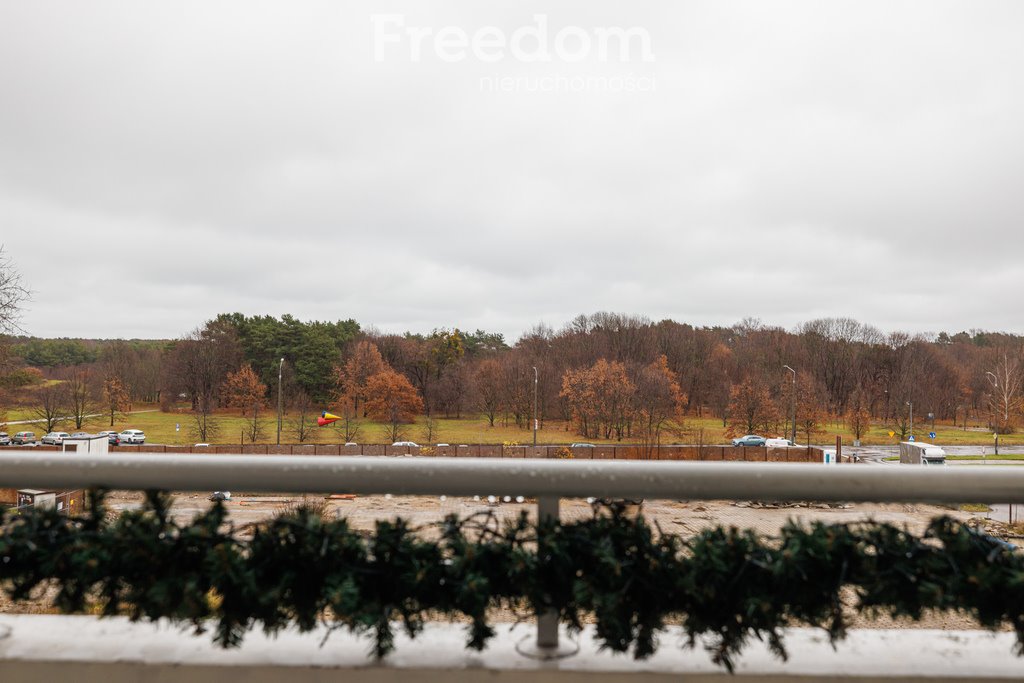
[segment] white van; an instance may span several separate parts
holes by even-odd
[[[765,446],[769,448],[778,448],[801,447],[791,441],[791,440],[783,438],[768,438],[766,441]]]

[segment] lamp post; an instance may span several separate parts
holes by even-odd
[[[788,365],[784,365],[783,368],[791,372],[792,376],[791,408],[792,422],[791,432],[792,434],[791,442],[795,444],[796,440],[796,371]]]
[[[910,437],[913,437],[913,402],[907,400],[906,405],[909,406],[909,433]]]
[[[537,443],[538,420],[537,411],[537,402],[538,372],[536,366],[533,366],[534,375],[535,375],[533,398],[533,445],[536,449]]]
[[[279,364],[278,391],[277,422],[277,445],[280,445],[281,441],[282,419],[283,395],[282,386],[283,368],[284,358],[282,357]]]

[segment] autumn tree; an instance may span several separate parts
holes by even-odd
[[[109,426],[113,426],[117,418],[123,416],[128,409],[129,403],[129,396],[127,391],[120,379],[116,376],[109,376],[104,381],[102,391],[104,411],[109,418]]]
[[[227,405],[241,410],[242,416],[246,418],[246,436],[251,443],[257,442],[264,434],[264,428],[259,419],[260,409],[264,406],[267,389],[249,364],[245,364],[237,371],[228,374],[221,389],[222,394]]]
[[[769,428],[777,419],[777,411],[772,399],[768,388],[764,381],[758,378],[749,377],[732,389],[729,410],[729,421],[730,429],[733,433],[740,432],[747,434]]]
[[[641,442],[649,454],[654,446],[660,445],[662,431],[672,421],[680,418],[686,398],[679,385],[676,375],[669,369],[666,355],[662,356],[638,372],[635,384],[635,417]]]
[[[812,379],[801,378],[797,385],[796,402],[796,423],[798,430],[805,435],[805,443],[810,444],[814,435],[823,431],[823,426],[826,414],[823,404],[822,396]]]
[[[210,321],[203,327],[196,330],[173,344],[164,367],[164,384],[168,392],[176,396],[182,394],[190,401],[193,412],[200,412],[204,423],[220,401],[219,393],[228,374],[241,366],[241,349],[235,328],[224,321]]]
[[[410,381],[405,375],[389,369],[371,376],[367,382],[365,407],[367,415],[371,418],[387,425],[389,438],[392,442],[401,440],[404,425],[412,423],[423,410],[423,401]]]
[[[598,438],[615,438],[620,440],[628,434],[633,416],[633,403],[636,387],[629,378],[623,363],[600,359],[592,367],[567,371],[563,376],[563,387],[561,395],[569,404],[578,432],[584,436]]]
[[[515,352],[504,355],[501,360],[502,386],[501,403],[506,416],[511,415],[517,427],[524,429],[530,428],[530,421],[532,414],[533,373],[532,368],[519,353]]]
[[[485,359],[478,364],[473,375],[473,386],[476,408],[481,411],[488,420],[489,426],[493,427],[496,419],[503,407],[502,376],[502,369],[500,363],[493,359]]]
[[[367,413],[365,406],[368,395],[368,383],[371,377],[391,369],[382,356],[378,348],[374,343],[367,341],[362,341],[355,345],[351,355],[342,366],[335,369],[335,396],[339,403],[348,402],[356,416],[365,417]]]
[[[845,416],[845,422],[846,426],[853,434],[855,440],[859,442],[869,430],[871,426],[871,416],[862,394],[856,393],[850,402],[850,406]]]

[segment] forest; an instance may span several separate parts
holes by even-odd
[[[220,315],[175,340],[97,340],[6,338],[0,375],[0,406],[31,405],[41,418],[98,409],[113,416],[135,404],[156,404],[166,411],[190,412],[205,440],[202,423],[216,411],[233,410],[251,417],[256,440],[261,417],[281,400],[286,410],[307,421],[326,408],[354,425],[366,419],[398,426],[420,417],[474,417],[531,430],[535,406],[538,421],[566,421],[580,437],[659,442],[689,416],[718,418],[732,433],[765,432],[814,436],[829,421],[841,420],[856,434],[861,425],[884,423],[902,437],[908,432],[911,415],[955,424],[978,421],[1001,433],[1011,433],[1021,422],[1024,337],[979,331],[923,335],[884,331],[848,318],[815,319],[788,330],[748,319],[730,327],[700,327],[671,320],[653,321],[642,316],[602,312],[577,317],[558,330],[538,324],[510,345],[501,334],[440,328],[427,334],[391,334],[361,327],[355,320],[303,322],[291,316]]]

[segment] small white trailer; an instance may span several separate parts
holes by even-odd
[[[900,442],[900,463],[928,466],[946,466],[946,455],[943,449],[932,444],[912,442]]]

